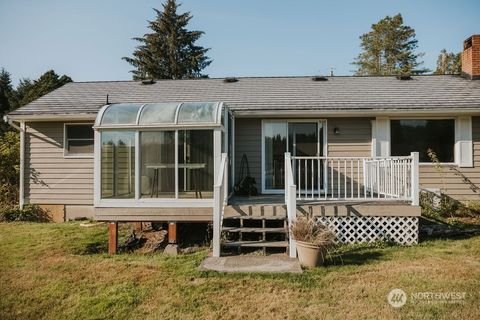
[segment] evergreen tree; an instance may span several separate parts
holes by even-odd
[[[11,108],[10,102],[12,98],[13,93],[13,89],[11,83],[11,78],[10,73],[8,73],[3,67],[0,71],[0,117],[7,113]],[[4,122],[1,119],[0,120],[0,121]]]
[[[54,90],[62,86],[67,83],[72,82],[72,79],[68,76],[64,75],[60,76],[56,74],[54,70],[49,70],[42,75],[36,80],[31,80],[27,78],[21,79],[15,93],[15,98],[12,107],[14,109],[20,107],[29,103]]]
[[[136,69],[132,70],[134,80],[149,79],[177,79],[201,77],[206,77],[206,75],[202,74],[202,70],[210,64],[211,60],[205,55],[209,49],[196,45],[195,42],[203,35],[203,31],[188,31],[186,27],[192,17],[189,11],[181,14],[177,13],[178,5],[175,0],[168,0],[163,6],[163,12],[155,9],[157,16],[154,21],[149,21],[149,27],[153,32],[133,39],[140,43],[136,48],[132,58],[128,57],[122,57]]]
[[[389,75],[415,73],[415,68],[423,63],[417,60],[424,54],[414,53],[418,46],[418,40],[415,39],[415,30],[412,28],[403,24],[403,19],[400,13],[392,17],[388,16],[371,26],[371,31],[360,36],[362,52],[358,55],[353,64],[359,66],[355,73],[358,75]],[[419,73],[427,71],[423,70]]]
[[[437,65],[436,69],[434,73],[443,75],[448,74],[461,74],[461,54],[459,53],[456,54],[452,52],[447,52],[446,49],[442,49],[438,57],[437,61]]]

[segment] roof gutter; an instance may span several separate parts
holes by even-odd
[[[246,109],[240,110],[231,109],[235,116],[240,117],[267,117],[280,118],[288,116],[301,117],[310,117],[314,116],[331,117],[364,116],[366,117],[387,116],[406,116],[419,115],[442,116],[475,115],[480,115],[480,108],[466,108],[448,109],[442,110],[441,108],[423,109],[397,109],[357,110],[323,110],[319,109],[313,110],[288,110],[282,109],[262,110]]]
[[[326,110],[318,109],[311,109],[307,110],[297,109],[273,109],[269,110],[249,109],[242,109],[230,108],[234,115],[240,117],[271,117],[276,118],[296,116],[297,117],[307,117],[316,116],[329,117],[366,116],[370,117],[392,115],[396,116],[427,115],[445,116],[468,115],[480,115],[480,106],[475,108],[449,108],[444,110],[434,107],[427,109],[391,109],[387,108],[381,109],[365,109],[357,110],[335,109]],[[48,121],[95,121],[97,114],[83,114],[79,115],[65,114],[55,114],[53,115],[10,115],[4,116],[4,120],[10,124],[14,121],[43,122]]]
[[[3,117],[9,119],[12,121],[27,121],[32,122],[53,121],[92,121],[96,119],[96,114],[84,114],[80,115],[64,114],[56,114],[54,115],[10,115]]]
[[[4,122],[6,123],[17,130],[17,131],[21,132],[22,130],[22,128],[13,122],[13,118],[12,120],[9,116],[5,115],[3,118]]]

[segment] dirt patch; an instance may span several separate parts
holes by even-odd
[[[149,230],[139,231],[131,230],[127,236],[125,242],[119,249],[121,251],[127,252],[150,253],[163,251],[167,244],[167,237],[168,232],[162,229],[158,230],[153,229]]]

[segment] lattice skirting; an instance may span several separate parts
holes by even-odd
[[[319,222],[329,227],[336,235],[338,242],[343,243],[376,242],[374,241],[392,241],[400,244],[409,245],[418,243],[418,217],[338,217],[324,216],[317,218]]]

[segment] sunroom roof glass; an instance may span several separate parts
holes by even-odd
[[[177,111],[178,103],[153,103],[149,104],[146,104],[140,112],[140,117],[137,124],[144,124],[167,123],[175,123],[175,115]]]
[[[218,104],[214,103],[185,103],[180,106],[178,117],[178,123],[195,123],[202,122],[200,123],[211,122],[217,122],[215,116],[216,118],[216,111]]]
[[[101,122],[102,125],[114,125],[123,124],[121,125],[135,124],[136,122],[137,114],[141,106],[140,104],[113,104],[108,106],[103,115]]]
[[[218,118],[219,114],[219,110],[222,106],[222,103],[212,102],[204,103],[161,103],[139,104],[112,104],[105,107],[103,114],[100,112],[96,122],[101,126],[130,125],[147,126],[167,124],[169,125],[202,124],[215,124],[220,123]]]

